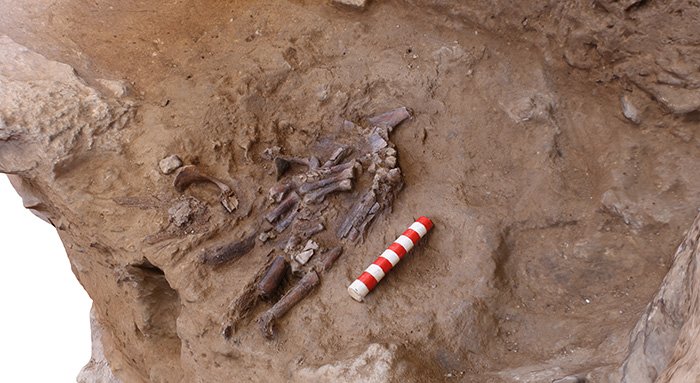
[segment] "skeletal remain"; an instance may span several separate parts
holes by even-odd
[[[361,235],[363,240],[366,233],[368,227],[375,217],[379,210],[381,206],[379,203],[375,203],[369,210],[367,215],[360,225],[356,229],[356,230],[349,235],[349,239],[352,241],[356,240],[358,235]]]
[[[280,157],[276,157],[274,161],[276,170],[276,175],[278,182],[290,167],[290,161]]]
[[[343,251],[343,249],[340,245],[323,253],[320,263],[320,271],[325,272],[331,269],[336,260],[339,258]]]
[[[306,166],[309,170],[313,170],[317,169],[320,165],[320,161],[315,157],[310,157],[309,159],[292,157],[284,156],[278,156],[279,159],[286,161],[289,165],[293,164],[297,164]]]
[[[247,283],[242,292],[230,305],[223,321],[223,325],[222,333],[225,338],[229,339],[235,330],[239,322],[245,319],[257,304],[261,297],[258,293],[257,287],[274,260],[268,260],[264,266],[260,268],[254,277]]]
[[[323,168],[327,168],[338,164],[349,155],[352,151],[352,147],[348,146],[344,146],[346,147],[341,147],[335,150],[331,156],[329,160],[324,163]]]
[[[352,190],[352,181],[349,179],[344,179],[344,180],[330,184],[319,189],[313,191],[307,194],[304,198],[304,203],[316,203],[320,202],[329,194],[334,192],[343,191],[347,191]]]
[[[292,184],[288,183],[278,183],[269,189],[269,195],[272,200],[279,203],[288,191],[292,189]]]
[[[288,266],[287,262],[283,256],[277,256],[267,270],[262,278],[257,285],[257,291],[259,296],[266,299],[271,297],[276,291],[286,272]]]
[[[305,265],[308,261],[313,255],[314,254],[314,250],[306,250],[296,254],[293,258],[294,260],[301,265]]]
[[[296,262],[304,266],[314,254],[314,251],[319,248],[318,244],[311,240],[308,240],[305,246],[300,253],[296,254],[293,258]]]
[[[195,165],[189,165],[181,168],[174,181],[174,186],[179,192],[183,192],[191,185],[197,183],[212,183],[218,187],[220,191],[220,201],[229,213],[233,211],[238,207],[238,201],[230,187],[223,182],[215,178],[200,172]]]
[[[274,239],[276,236],[274,232],[270,231],[261,232],[257,239],[264,243],[268,241],[270,239]]]
[[[224,264],[239,258],[252,250],[255,244],[256,233],[253,233],[242,240],[234,242],[211,249],[205,250],[200,259],[203,264],[206,264],[216,266]]]
[[[357,229],[365,219],[376,202],[376,196],[374,191],[370,190],[363,196],[361,200],[354,204],[346,218],[340,226],[337,232],[337,236],[340,238],[345,238],[353,228]]]
[[[274,337],[274,322],[278,319],[282,317],[292,308],[312,291],[320,282],[318,275],[314,270],[309,270],[304,276],[293,288],[268,310],[261,315],[257,321],[261,331],[266,338],[270,339]]]
[[[388,146],[388,143],[376,130],[369,135],[368,140],[373,152],[375,153],[384,148]]]
[[[305,228],[301,230],[301,236],[303,239],[307,239],[316,234],[324,230],[325,228],[323,224],[324,223],[319,222],[311,226]]]
[[[291,192],[285,199],[281,201],[279,205],[269,212],[266,216],[267,221],[271,223],[277,220],[284,214],[289,211],[293,208],[299,203],[300,199],[299,195],[295,192]]]
[[[340,182],[344,180],[354,178],[354,174],[353,167],[348,167],[350,168],[345,169],[338,173],[333,174],[326,178],[317,181],[311,182],[307,182],[303,184],[299,187],[299,191],[303,194],[307,193],[313,190],[317,189],[336,183]]]
[[[401,107],[369,118],[368,121],[371,126],[383,126],[393,128],[406,119],[410,117],[410,113],[406,107]]]
[[[284,218],[278,222],[275,226],[275,230],[279,233],[283,232],[285,230],[291,225],[298,214],[298,210],[293,210]]]

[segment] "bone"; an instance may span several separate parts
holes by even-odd
[[[337,183],[347,179],[351,179],[354,178],[353,166],[338,173],[333,174],[326,178],[313,182],[307,182],[303,184],[299,187],[299,191],[303,194],[305,194],[313,190],[321,188],[331,184]]]
[[[205,182],[214,184],[220,189],[220,200],[225,209],[230,213],[237,209],[238,205],[238,201],[230,187],[221,181],[215,178],[200,172],[196,166],[192,165],[188,165],[181,168],[174,181],[175,188],[180,192],[183,192],[192,184]]]
[[[259,296],[268,300],[275,293],[284,277],[288,266],[287,262],[283,256],[277,256],[267,270],[262,278],[257,285],[257,291]]]
[[[356,229],[365,219],[376,202],[376,197],[374,192],[370,190],[363,197],[359,202],[355,203],[351,210],[337,231],[338,238],[345,238],[352,229]]]
[[[227,194],[231,192],[230,187],[221,181],[215,178],[200,172],[196,166],[192,165],[188,165],[181,168],[174,181],[175,188],[180,192],[184,192],[191,184],[207,182],[215,184],[220,189],[221,193]]]
[[[284,214],[296,206],[300,200],[299,194],[292,192],[283,200],[280,203],[277,207],[270,211],[268,213],[265,218],[271,223],[277,220]]]
[[[322,202],[325,197],[329,194],[334,192],[343,191],[347,191],[352,190],[352,181],[349,179],[344,179],[344,180],[330,184],[319,189],[313,191],[307,194],[304,198],[304,203],[315,203]]]
[[[320,268],[321,272],[326,272],[331,269],[336,260],[342,255],[343,250],[342,246],[338,246],[325,252],[321,255]]]
[[[305,265],[314,254],[314,251],[319,248],[318,244],[311,240],[309,240],[306,244],[302,251],[294,256],[293,258],[298,264]]]
[[[273,338],[275,334],[274,327],[275,321],[282,317],[313,290],[320,282],[318,275],[314,270],[310,270],[299,282],[272,307],[261,315],[258,319],[257,322],[263,335],[269,339]]]
[[[278,182],[290,167],[290,163],[289,161],[285,159],[280,157],[276,157],[274,161],[276,170],[276,178]]]
[[[301,240],[303,240],[307,239],[316,234],[324,230],[325,228],[323,223],[319,222],[318,222],[301,230],[300,235],[303,239]]]
[[[278,203],[279,203],[288,191],[292,189],[292,185],[289,183],[279,183],[272,186],[269,190],[269,198]]]
[[[298,210],[293,210],[295,211],[290,212],[287,216],[278,222],[275,226],[275,230],[279,233],[281,233],[288,228],[297,216],[298,214]]]
[[[359,235],[363,242],[367,231],[368,227],[375,217],[381,206],[379,203],[374,203],[368,212],[367,215],[357,229],[349,238],[351,241],[355,241]]]
[[[370,125],[375,126],[383,126],[393,128],[406,119],[410,117],[410,113],[407,108],[403,107],[399,107],[401,108],[394,109],[369,118],[368,121]]]
[[[388,146],[387,142],[379,133],[375,131],[369,135],[368,140],[373,152],[375,153]]]
[[[268,260],[266,263],[246,285],[240,295],[230,304],[222,324],[222,333],[225,339],[230,339],[239,322],[246,318],[258,303],[260,296],[258,293],[257,286],[262,279],[274,260]]]
[[[205,251],[200,258],[202,263],[214,266],[218,266],[230,262],[243,256],[250,252],[253,248],[255,244],[256,233],[254,231],[252,234],[242,240],[217,247]]]
[[[352,148],[348,146],[337,148],[331,156],[329,160],[324,163],[323,167],[326,168],[337,165],[344,159],[352,152]]]
[[[289,163],[287,164],[297,164],[307,166],[310,170],[314,170],[318,168],[321,162],[315,157],[311,157],[307,159],[303,158],[280,156],[276,157]]]

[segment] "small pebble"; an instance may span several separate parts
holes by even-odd
[[[364,8],[366,4],[366,0],[333,0],[334,3],[337,4],[351,7],[359,9],[363,9]]]
[[[620,100],[621,100],[623,115],[629,120],[635,124],[641,124],[641,118],[639,110],[633,105],[631,101],[627,96],[628,95],[623,95]]]
[[[171,155],[166,157],[159,162],[160,171],[164,174],[170,174],[183,165],[181,159],[176,155]]]

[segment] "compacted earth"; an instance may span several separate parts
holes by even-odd
[[[93,300],[94,356],[78,378],[85,382],[378,381],[539,382],[620,381],[632,331],[671,266],[674,252],[700,207],[700,133],[700,5],[695,1],[522,1],[468,2],[436,0],[373,1],[360,8],[319,1],[77,1],[0,0],[0,170],[10,174],[27,207],[58,228],[76,275]],[[422,214],[431,218],[436,226],[361,304],[352,300],[345,289],[403,230]],[[260,323],[264,313],[312,272],[319,283],[267,332]],[[253,287],[278,255],[290,265],[274,293],[259,297]],[[326,194],[312,195],[304,186],[333,173],[338,165],[350,173]],[[281,218],[268,216],[289,194],[300,198]],[[410,115],[396,125],[371,118],[387,110]],[[297,260],[305,245],[320,246],[307,265]],[[344,251],[328,268],[318,265],[337,246]]]

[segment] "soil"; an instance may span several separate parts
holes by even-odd
[[[585,371],[611,374],[622,363],[629,333],[669,268],[672,254],[700,204],[698,112],[683,113],[670,107],[627,68],[652,68],[657,40],[616,49],[587,23],[604,16],[582,12],[580,19],[561,17],[548,2],[524,1],[508,10],[496,2],[487,9],[438,1],[374,1],[361,11],[310,1],[69,1],[0,0],[0,32],[53,60],[68,63],[89,84],[102,90],[99,79],[123,80],[138,112],[123,133],[119,154],[97,155],[63,169],[58,182],[73,188],[71,225],[57,225],[78,277],[95,301],[95,309],[108,334],[103,336],[107,356],[117,375],[125,381],[279,381],[302,378],[293,371],[330,364],[362,354],[373,343],[393,346],[401,367],[390,374],[394,381],[535,382]],[[353,122],[402,105],[411,109],[413,115],[392,132],[405,185],[392,206],[376,218],[363,241],[344,241],[345,252],[322,279],[321,286],[278,322],[275,341],[263,338],[253,320],[243,324],[228,341],[221,335],[221,323],[229,305],[277,250],[262,242],[232,266],[214,269],[197,262],[202,249],[251,234],[270,205],[266,192],[275,182],[274,165],[262,152],[278,145],[284,154],[300,157],[326,156],[344,118]],[[430,216],[436,224],[429,236],[360,304],[350,300],[345,287],[419,215]],[[158,162],[172,153],[232,186],[241,204],[232,215],[223,209],[213,188],[194,187],[181,194],[172,186],[174,176],[160,173]],[[170,224],[167,211],[185,194],[206,203],[184,228]],[[647,8],[618,9],[616,4],[606,15],[622,18],[615,28],[648,25]],[[640,112],[639,124],[623,116],[622,95]],[[358,191],[331,197],[331,204],[346,206],[361,196]],[[326,247],[337,245],[333,229],[325,231],[317,242]],[[596,45],[581,37],[591,52],[580,52],[576,35],[600,41]],[[695,19],[676,23],[675,30],[693,31]],[[561,7],[558,12],[574,16],[579,8]],[[147,322],[139,323],[138,310],[149,312]]]

